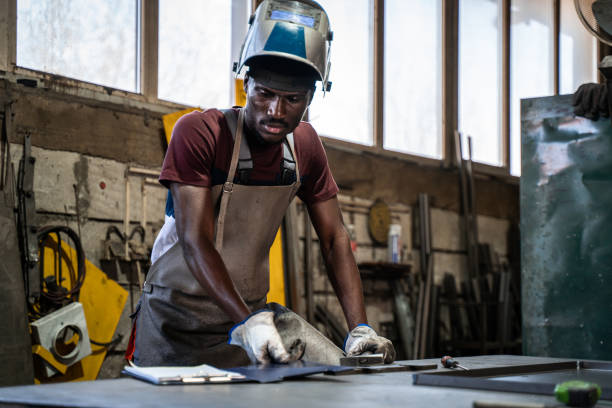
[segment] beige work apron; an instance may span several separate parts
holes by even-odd
[[[234,323],[222,309],[216,305],[194,277],[185,261],[181,245],[177,242],[152,265],[145,282],[136,318],[134,363],[141,366],[210,364],[219,367],[229,367],[248,364],[249,360],[241,348],[227,344],[227,333]],[[233,184],[243,135],[244,110],[239,113],[231,162],[226,183],[222,186],[214,186],[212,190],[213,203],[217,204],[215,244],[239,293],[252,311],[265,307],[269,284],[269,251],[286,210],[300,186],[298,164],[291,137],[288,141],[295,162],[296,180],[292,185],[280,186],[254,186]]]

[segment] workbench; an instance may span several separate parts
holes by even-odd
[[[4,387],[0,389],[0,406],[20,407],[25,406],[104,407],[120,408],[125,407],[205,407],[212,406],[235,407],[297,408],[332,407],[370,408],[377,407],[426,407],[430,408],[445,407],[471,407],[474,400],[548,403],[554,405],[554,398],[549,396],[413,385],[413,372],[372,373],[335,376],[319,374],[304,378],[269,384],[249,383],[157,386],[131,378],[125,378],[69,383]],[[457,358],[462,364],[470,369],[553,363],[571,360],[563,359],[500,355]],[[418,360],[421,363],[439,363],[438,359]],[[428,372],[444,371],[449,369],[439,368]]]

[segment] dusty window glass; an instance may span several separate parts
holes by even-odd
[[[331,69],[329,77],[332,83],[332,91],[324,95],[318,88],[309,110],[309,120],[320,135],[367,145],[373,144],[372,80],[373,76],[372,41],[373,36],[372,25],[372,15],[373,5],[371,0],[324,0],[318,1],[328,14],[331,28],[334,34],[331,46]]]
[[[575,8],[573,0],[561,0],[560,48],[560,94],[569,94],[574,93],[581,83],[593,82],[597,82],[597,42],[594,36],[589,33],[580,21]]]
[[[241,42],[246,32],[248,17],[249,1],[225,0],[159,0],[159,62],[158,95],[160,99],[206,108],[226,108],[233,104],[233,80],[232,65],[237,59],[237,52],[233,52],[235,40],[239,37]]]
[[[442,158],[441,109],[441,68],[441,0],[390,0],[385,2],[384,97],[384,148],[392,150],[435,158]]]
[[[137,78],[137,0],[17,0],[17,65],[28,68],[60,75],[115,88],[131,91],[138,91]]]
[[[553,0],[513,0],[511,11],[511,107],[511,116],[510,129],[511,135],[510,168],[511,174],[520,175],[521,165],[520,146],[521,140],[520,99],[527,98],[550,96],[554,91],[553,36]]]
[[[464,137],[464,156],[468,157],[467,136],[471,136],[473,148],[473,160],[497,166],[503,165],[500,120],[501,55],[500,51],[501,35],[498,0],[460,0],[459,17],[459,109],[458,126]]]

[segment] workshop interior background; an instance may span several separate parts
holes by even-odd
[[[401,360],[443,355],[514,354],[522,353],[519,212],[520,144],[520,99],[572,93],[581,83],[598,81],[597,65],[604,48],[581,25],[571,0],[323,0],[333,28],[331,91],[324,96],[319,92],[306,116],[320,134],[340,193],[339,198],[364,284],[367,313],[373,328],[393,341]],[[46,1],[40,0],[5,0],[0,3],[0,97],[3,121],[3,163],[5,200],[31,177],[33,194],[16,200],[27,213],[25,230],[47,226],[67,227],[75,232],[88,264],[83,269],[99,278],[94,290],[109,290],[108,296],[79,294],[87,317],[99,322],[100,328],[88,327],[95,372],[45,363],[45,352],[34,350],[38,381],[60,378],[110,378],[119,376],[131,327],[129,316],[134,310],[149,264],[151,246],[164,221],[167,190],[156,182],[167,145],[168,115],[191,108],[225,108],[240,102],[240,84],[231,74],[254,5],[248,0],[171,1],[167,0]],[[282,229],[283,301],[340,345],[347,327],[322,263],[315,232],[309,226],[303,204],[297,199],[286,217]],[[57,232],[38,238],[51,276],[42,291],[77,280],[80,269],[57,260],[62,257],[77,258],[68,248],[58,259]],[[65,291],[29,313],[31,321],[77,299]],[[22,275],[33,268],[20,260],[2,270],[13,284],[23,286]],[[23,345],[12,337],[0,337],[5,355]],[[400,238],[394,254],[389,255],[389,229]],[[62,239],[75,249],[74,235],[63,233]],[[65,282],[52,281],[62,264]],[[0,300],[6,312],[14,313],[16,307]]]

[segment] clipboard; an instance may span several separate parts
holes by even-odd
[[[253,382],[266,383],[283,381],[284,379],[291,378],[303,377],[315,374],[336,374],[354,371],[354,367],[322,365],[317,363],[302,361],[298,361],[287,364],[278,364],[256,365],[237,367],[230,370],[222,370],[209,365],[174,367],[139,367],[135,365],[125,366],[122,372],[132,377],[158,385],[175,385]]]
[[[158,385],[168,385],[177,384],[181,385],[192,384],[217,383],[222,383],[248,381],[246,376],[237,372],[224,370],[219,369],[205,364],[197,366],[167,367],[162,366],[154,367],[140,367],[133,364],[124,367],[122,372],[132,377]]]

